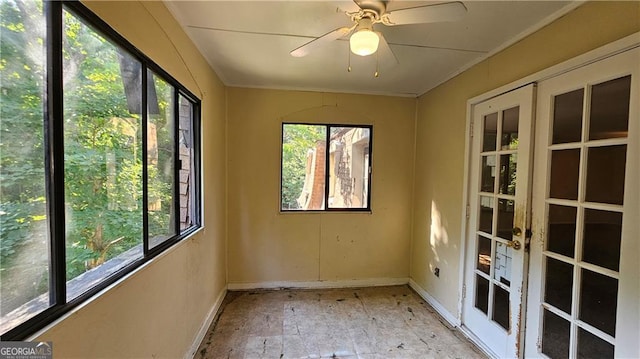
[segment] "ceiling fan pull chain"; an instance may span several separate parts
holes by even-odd
[[[348,51],[348,72],[351,72],[352,68],[351,67],[351,51]]]
[[[374,75],[375,78],[378,78],[379,76],[379,51],[376,51],[376,69]]]

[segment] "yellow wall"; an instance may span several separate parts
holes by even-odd
[[[83,306],[64,319],[55,323],[38,336],[37,340],[54,341],[54,357],[165,357],[180,358],[188,351],[214,303],[224,290],[226,282],[225,241],[225,193],[224,189],[225,145],[225,101],[224,86],[161,2],[87,2],[86,5],[202,100],[202,111],[204,216],[205,228],[195,236],[179,244],[135,273],[130,277]]]
[[[640,1],[627,2],[591,2],[583,5],[544,28],[420,97],[418,102],[416,140],[416,163],[411,261],[411,277],[455,316],[459,299],[458,293],[460,285],[460,247],[464,244],[461,232],[466,114],[466,100],[524,77],[631,34],[640,30]],[[435,277],[432,270],[435,266],[441,269],[439,278]]]
[[[454,315],[457,311],[460,261],[463,166],[464,161],[466,101],[470,98],[640,30],[640,2],[611,3],[587,3],[538,32],[420,97],[416,104],[416,99],[377,96],[234,88],[226,89],[161,2],[132,1],[116,2],[87,1],[86,5],[203,100],[203,150],[204,230],[177,246],[47,329],[34,339],[54,342],[55,357],[181,357],[186,353],[210,310],[228,282],[232,284],[275,282],[377,280],[412,278]],[[372,213],[279,213],[280,130],[282,121],[365,123],[374,125],[373,156]],[[442,269],[438,279],[429,272],[435,265]]]
[[[336,281],[407,278],[409,273],[410,215],[415,99],[394,97],[235,88],[229,88],[227,93],[228,105],[228,271],[230,287],[234,284],[285,281]],[[281,125],[282,121],[373,124],[372,162],[372,213],[279,213],[279,206]]]

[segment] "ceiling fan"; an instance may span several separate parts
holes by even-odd
[[[391,26],[426,23],[456,21],[468,11],[462,2],[452,2],[427,5],[387,12],[388,0],[354,0],[345,3],[338,8],[354,21],[354,26],[338,28],[291,51],[290,54],[295,57],[303,57],[332,41],[351,35],[349,39],[351,52],[360,56],[366,56],[376,53],[379,48],[384,52],[381,56],[392,56],[397,61],[382,33],[373,29],[374,24],[381,24],[387,26]]]

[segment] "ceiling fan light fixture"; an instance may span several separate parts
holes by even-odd
[[[355,32],[350,38],[350,50],[355,54],[361,56],[367,56],[372,54],[377,51],[380,39],[378,35],[369,27],[362,27]]]

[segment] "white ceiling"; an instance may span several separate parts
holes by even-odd
[[[351,72],[347,71],[349,59],[349,44],[346,38],[336,41],[301,58],[291,57],[290,51],[337,28],[352,25],[350,18],[342,12],[337,11],[340,1],[167,1],[167,6],[225,84],[229,86],[387,94],[406,96],[420,95],[491,54],[561,15],[575,6],[566,1],[463,1],[468,10],[462,20],[454,22],[408,25],[389,27],[378,24],[374,28],[383,33],[400,63],[387,62],[379,64],[379,77],[375,79],[376,55],[364,57],[351,55]],[[436,3],[432,1],[392,1],[387,4],[387,11]]]

